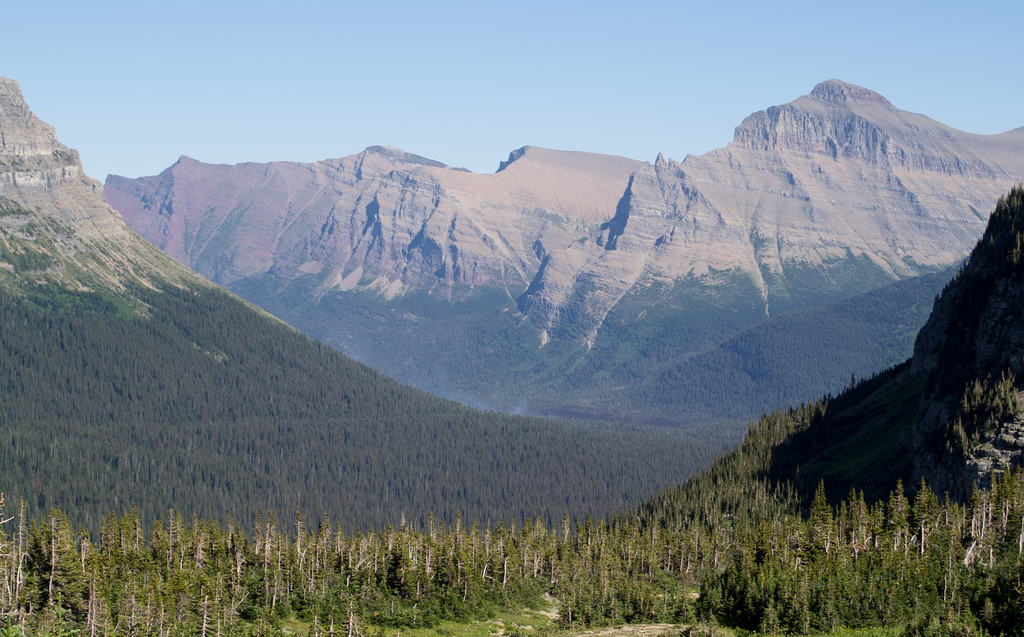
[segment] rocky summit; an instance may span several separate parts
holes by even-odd
[[[506,407],[524,400],[531,408],[556,409],[564,405],[543,396],[572,374],[576,388],[603,386],[599,396],[575,401],[588,410],[658,368],[720,344],[770,317],[818,307],[953,264],[964,258],[982,232],[995,199],[1024,177],[1024,128],[989,136],[965,133],[893,106],[876,92],[831,79],[791,103],[756,113],[743,120],[729,146],[679,162],[660,156],[653,164],[617,157],[526,147],[513,152],[493,175],[474,174],[392,148],[372,147],[354,156],[311,163],[209,165],[184,157],[159,175],[137,179],[109,176],[104,193],[130,226],[178,260],[310,332],[406,380],[448,395],[484,397]],[[446,305],[480,313],[468,333],[444,336],[433,323]],[[468,363],[436,354],[489,339],[498,343],[477,353],[486,361]]]
[[[78,153],[60,143],[53,128],[36,117],[24,100],[17,81],[0,77],[0,257],[0,286],[11,292],[24,285],[53,282],[75,290],[112,291],[122,295],[128,282],[146,284],[157,271],[165,278],[199,281],[197,277],[179,267],[129,229],[119,215],[104,200],[101,184],[84,175]]]
[[[793,280],[801,270],[811,269],[822,285],[844,286],[843,282],[829,280],[833,272],[850,260],[863,260],[893,279],[919,274],[924,269],[949,265],[964,257],[984,229],[987,214],[1000,194],[1024,176],[1024,128],[993,136],[965,134],[921,116],[896,109],[882,95],[834,80],[817,85],[808,97],[751,115],[736,130],[734,140],[728,147],[676,163],[662,158],[633,174],[621,225],[625,228],[615,246],[648,255],[647,271],[672,278],[731,270],[749,273],[761,290],[769,312],[774,299],[795,301]]]

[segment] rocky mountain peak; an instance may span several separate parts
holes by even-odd
[[[396,163],[421,165],[439,168],[449,168],[446,164],[404,151],[400,149],[389,146],[374,145],[365,149],[365,153],[379,156]]]
[[[881,95],[873,91],[835,79],[831,79],[816,85],[811,92],[810,96],[824,102],[836,105],[852,102],[873,103],[892,107],[891,103]]]
[[[888,103],[884,98],[870,91],[836,81],[829,81],[817,85],[811,95],[781,106],[775,106],[748,116],[736,130],[731,148],[767,153],[778,153],[805,158],[825,157],[837,160],[845,158],[877,164],[886,162],[884,147],[887,135],[877,123],[856,113],[851,107],[855,104],[866,104]]]
[[[8,78],[0,78],[0,195],[19,189],[48,189],[69,181],[80,180],[83,176],[78,153],[68,148],[59,142],[54,128],[38,119],[25,102],[17,82]]]
[[[748,116],[736,130],[733,142],[725,150],[735,153],[752,151],[760,158],[772,154],[798,160],[847,162],[851,161],[875,167],[889,173],[898,170],[913,174],[915,179],[929,173],[938,178],[1001,179],[1010,183],[1019,178],[1021,161],[1014,151],[1021,139],[1013,132],[989,136],[971,134],[948,127],[925,116],[897,109],[878,93],[845,82],[830,80],[818,84],[810,94],[780,106],[774,106]]]
[[[501,172],[514,162],[523,157],[529,149],[529,146],[524,146],[510,152],[508,159],[499,163],[499,167],[496,172]]]
[[[23,157],[49,154],[64,147],[59,143],[54,129],[37,118],[25,102],[17,81],[4,77],[0,77],[0,157]]]
[[[60,143],[54,128],[37,118],[25,101],[17,81],[0,77],[0,251],[10,258],[0,264],[0,286],[8,289],[54,282],[80,289],[121,290],[125,281],[146,282],[147,275],[176,266],[126,227],[122,219],[105,201],[100,183],[87,177],[83,172],[78,153]],[[178,269],[176,277],[193,275]]]

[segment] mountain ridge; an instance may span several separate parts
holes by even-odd
[[[337,346],[355,342],[355,313],[386,311],[404,298],[409,309],[391,315],[402,327],[361,336],[370,340],[360,357],[394,375],[413,367],[412,378],[438,375],[422,343],[437,339],[415,327],[454,303],[491,303],[479,318],[499,330],[495,317],[511,311],[517,322],[499,327],[510,346],[507,358],[471,362],[487,369],[458,382],[457,393],[475,393],[492,404],[528,403],[543,412],[568,388],[546,390],[510,371],[522,365],[532,379],[594,359],[595,348],[618,348],[613,360],[673,342],[673,357],[696,351],[775,315],[827,305],[912,276],[945,269],[963,258],[980,235],[994,201],[1024,174],[1024,135],[1013,131],[994,136],[965,134],[922,116],[902,111],[868,89],[833,80],[818,84],[809,95],[746,117],[729,146],[677,162],[660,155],[654,163],[528,146],[513,151],[494,174],[484,175],[402,161],[400,150],[386,157],[373,152],[308,164],[175,165],[160,175],[133,180],[110,176],[106,196],[131,225],[178,260],[263,306],[287,305],[288,321]],[[623,378],[608,380],[609,368],[594,368],[592,396],[573,395],[567,400],[585,408],[607,409],[622,400]],[[618,343],[606,339],[609,316],[632,323],[630,342]],[[409,332],[406,354],[378,354],[396,334]],[[661,306],[659,324],[640,326],[653,306]],[[473,378],[493,374],[495,379],[481,396]],[[454,333],[437,346],[450,349],[462,346]],[[330,321],[322,305],[330,304],[338,318]],[[685,324],[684,336],[673,335],[673,326]],[[461,372],[448,367],[443,373],[455,379]],[[753,416],[770,405],[756,405]]]

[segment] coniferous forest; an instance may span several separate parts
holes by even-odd
[[[297,619],[314,635],[435,627],[442,621],[483,620],[502,609],[543,604],[547,593],[557,600],[558,616],[548,632],[627,622],[690,623],[710,629],[718,623],[763,634],[826,632],[839,628],[882,627],[903,635],[1021,635],[1024,612],[1024,478],[1010,474],[963,504],[937,498],[924,484],[912,494],[899,482],[889,496],[870,502],[856,489],[839,502],[829,502],[821,485],[810,496],[769,476],[771,445],[805,429],[828,406],[821,403],[786,413],[773,412],[753,427],[744,444],[684,486],[664,492],[636,509],[607,520],[505,521],[484,525],[457,519],[452,526],[429,520],[423,527],[391,526],[375,531],[347,532],[326,519],[256,517],[249,531],[235,521],[184,519],[172,510],[147,529],[136,512],[104,518],[97,537],[83,532],[60,510],[36,519],[7,504],[0,544],[0,601],[10,635],[23,628],[30,634],[204,635],[282,634],[282,620]]]
[[[255,514],[329,516],[346,529],[377,528],[404,518],[421,525],[432,515],[449,524],[460,514],[483,523],[509,517],[607,516],[692,473],[712,458],[709,444],[677,429],[546,420],[476,410],[408,388],[298,333],[221,290],[167,286],[161,290],[137,289],[146,315],[137,314],[111,297],[50,286],[26,295],[0,295],[0,464],[0,490],[13,502],[25,500],[30,516],[45,515],[52,506],[67,507],[75,522],[95,534],[107,512],[126,513],[134,505],[147,526],[172,507],[187,517],[233,517],[248,528]]]

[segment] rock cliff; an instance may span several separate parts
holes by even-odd
[[[917,339],[909,373],[927,377],[918,414],[906,436],[916,473],[925,476],[938,492],[947,491],[964,500],[975,484],[987,485],[993,475],[1024,464],[1024,277],[1024,260],[1020,251],[1024,234],[1024,191],[1019,187],[998,202],[985,233],[960,273],[946,288]]]
[[[638,162],[626,159],[524,148],[496,175],[478,175],[425,160],[391,148],[372,147],[355,156],[307,164],[284,163],[212,166],[184,157],[160,175],[134,180],[111,176],[106,189],[108,200],[121,211],[127,222],[175,258],[223,284],[272,270],[276,276],[284,279],[312,274],[324,276],[326,288],[372,287],[391,297],[409,288],[427,288],[449,296],[458,285],[505,285],[520,293],[537,271],[542,242],[572,243],[588,227],[600,225],[604,209],[613,208]]]
[[[857,283],[837,281],[834,272],[851,259],[871,262],[886,277],[901,278],[962,260],[984,228],[987,213],[999,195],[1024,176],[1024,128],[991,137],[959,132],[920,115],[900,111],[876,93],[834,80],[817,85],[809,96],[749,116],[738,128],[730,146],[677,163],[662,157],[634,172],[620,210],[608,221],[607,251],[626,251],[634,258],[615,257],[616,263],[643,263],[643,273],[670,280],[689,275],[704,276],[710,272],[737,271],[748,273],[762,291],[767,312],[775,303],[800,305],[791,275],[804,278],[810,269],[819,286],[849,292]],[[636,268],[623,267],[625,281],[633,281]]]
[[[154,273],[160,272],[174,280],[182,277],[198,281],[197,277],[179,267],[129,229],[119,215],[104,200],[101,183],[84,176],[78,153],[60,143],[53,128],[38,119],[25,102],[17,82],[0,77],[0,249],[10,258],[0,265],[0,285],[11,290],[30,281],[37,283],[51,281],[77,289],[115,290],[123,293],[128,282],[145,284]]]
[[[493,175],[473,174],[392,148],[372,147],[354,156],[317,162],[212,166],[184,157],[159,175],[137,179],[108,176],[104,193],[128,224],[176,259],[315,334],[410,382],[442,378],[479,393],[474,383],[502,387],[510,401],[532,401],[520,376],[563,378],[569,371],[592,374],[574,381],[579,388],[605,377],[609,389],[591,400],[600,402],[633,382],[615,375],[636,375],[655,358],[663,362],[720,343],[769,316],[821,306],[913,276],[947,267],[964,258],[981,234],[996,198],[1024,177],[1024,128],[989,136],[966,133],[895,107],[873,91],[831,79],[793,102],[754,114],[743,121],[727,147],[677,162],[659,155],[655,162],[529,147],[513,151]],[[484,355],[494,377],[461,371],[419,352],[490,339],[510,312],[534,333],[522,338],[522,327],[504,327],[504,356]],[[442,338],[426,327],[445,304],[483,297],[491,300],[470,334]],[[600,344],[611,319],[621,343],[600,364],[587,352]],[[635,366],[631,371],[611,372],[604,364]],[[495,302],[494,291],[511,305]],[[386,319],[389,329],[372,328]]]

